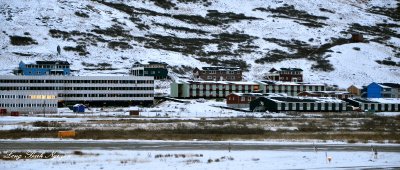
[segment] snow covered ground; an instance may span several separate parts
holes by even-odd
[[[51,169],[63,170],[78,169],[236,169],[240,170],[245,169],[328,169],[334,169],[332,168],[345,169],[387,168],[400,166],[400,153],[396,152],[380,152],[376,160],[370,151],[329,151],[325,152],[303,151],[246,150],[233,150],[230,152],[227,150],[172,150],[166,151],[148,150],[144,151],[132,150],[115,150],[111,151],[99,150],[81,150],[84,155],[74,155],[72,151],[60,151],[66,155],[48,160],[44,159],[9,161],[0,161],[0,169],[6,170],[17,169],[21,170],[36,169],[40,169],[44,170]],[[330,163],[326,160],[326,155],[332,158]],[[41,153],[45,151],[41,150],[33,152],[37,153]]]
[[[398,1],[394,0],[381,1],[377,0],[370,1],[352,0],[321,0],[271,1],[257,0],[233,3],[229,0],[212,1],[208,6],[197,3],[179,3],[175,0],[176,8],[166,9],[155,5],[153,1],[118,1],[110,0],[105,2],[122,3],[130,6],[160,13],[166,15],[148,15],[144,12],[134,17],[141,22],[132,22],[129,14],[95,1],[59,1],[55,0],[23,1],[4,0],[0,2],[0,49],[1,65],[0,74],[10,74],[20,61],[51,60],[66,60],[71,63],[72,69],[80,71],[74,75],[126,75],[134,62],[159,61],[167,62],[172,67],[188,66],[193,67],[209,66],[211,64],[197,60],[200,56],[161,49],[147,48],[145,43],[133,39],[126,42],[133,48],[129,49],[110,49],[105,42],[95,42],[96,46],[86,40],[83,44],[89,54],[82,56],[73,51],[63,51],[61,56],[47,56],[56,53],[56,45],[74,47],[83,43],[80,39],[85,39],[88,34],[99,36],[107,41],[124,41],[122,37],[115,37],[94,33],[94,29],[105,29],[115,25],[121,26],[129,35],[141,37],[152,35],[171,36],[185,39],[190,38],[198,38],[211,39],[213,34],[230,33],[238,32],[250,36],[257,37],[250,45],[258,46],[253,52],[244,53],[239,56],[212,56],[211,58],[230,60],[237,59],[245,61],[252,66],[243,74],[246,80],[259,80],[271,67],[299,67],[303,69],[306,81],[319,83],[338,84],[342,89],[351,84],[364,85],[373,81],[382,82],[400,82],[399,67],[380,65],[374,61],[390,57],[396,62],[400,61],[394,55],[399,53],[395,49],[384,45],[372,42],[348,44],[334,47],[326,55],[331,55],[328,59],[335,66],[335,71],[329,72],[321,72],[312,70],[310,66],[316,62],[303,59],[289,59],[281,62],[261,64],[254,61],[266,56],[268,52],[277,49],[290,53],[296,51],[273,42],[264,41],[264,38],[276,38],[284,41],[297,40],[305,42],[313,46],[319,46],[330,42],[332,38],[350,38],[350,35],[342,34],[341,31],[347,31],[352,24],[356,23],[364,26],[374,26],[378,24],[399,24],[393,18],[369,12],[370,8],[374,6],[389,8],[396,8]],[[168,16],[177,15],[196,15],[204,17],[208,14],[208,10],[216,10],[220,12],[230,12],[251,17],[261,18],[261,20],[241,20],[226,24],[216,25],[198,24],[184,21]],[[293,5],[296,10],[306,11],[307,14],[330,18],[322,21],[326,26],[314,28],[299,24],[299,19],[274,17],[274,13],[260,11],[255,8],[275,8]],[[10,43],[10,36],[25,36],[32,37],[38,45],[15,46]],[[58,38],[50,35],[49,29],[71,32],[75,30],[85,35],[74,35],[69,38]],[[85,70],[84,63],[96,64],[101,63],[110,63],[115,70]],[[167,29],[158,25],[162,24],[208,32],[204,35],[175,29]],[[215,52],[223,51],[218,49],[218,43],[213,43],[202,46],[206,51]],[[400,41],[398,37],[393,36],[387,41],[395,47],[399,47]],[[234,52],[241,44],[234,41],[232,45],[227,51]],[[366,39],[372,39],[380,36],[363,33]],[[89,17],[80,17],[76,12],[84,13]],[[389,30],[399,32],[398,28],[390,26]],[[139,24],[146,25],[148,29],[140,29]],[[359,51],[352,49],[359,46]],[[190,72],[185,72],[184,75],[190,75]],[[325,9],[331,12],[320,10]]]

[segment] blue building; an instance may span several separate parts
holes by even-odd
[[[399,96],[399,94],[400,84],[392,83],[377,83],[373,82],[367,86],[367,93],[366,97],[369,98],[398,98]]]
[[[21,61],[19,64],[19,66],[15,71],[14,69],[14,74],[19,75],[28,75],[26,76],[35,75],[70,75],[71,70],[70,69],[70,64],[66,61],[37,61],[34,63],[25,63]]]

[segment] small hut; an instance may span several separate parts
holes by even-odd
[[[129,115],[132,116],[139,116],[140,114],[139,108],[137,107],[130,107],[129,110]]]
[[[81,113],[85,112],[85,105],[81,104],[75,104],[73,107],[73,112],[76,113]]]
[[[351,38],[353,42],[363,42],[364,40],[363,35],[358,33],[353,33],[352,36],[352,38]]]

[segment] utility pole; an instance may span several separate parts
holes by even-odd
[[[43,105],[43,109],[44,117],[46,117],[45,113],[46,103],[44,98]]]

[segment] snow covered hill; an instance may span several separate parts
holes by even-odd
[[[0,2],[0,74],[10,74],[20,61],[48,60],[53,59],[67,60],[72,63],[72,69],[79,70],[75,75],[95,75],[104,74],[121,75],[126,74],[133,63],[137,61],[164,61],[171,65],[171,70],[181,75],[189,76],[191,68],[212,65],[222,65],[239,66],[246,70],[244,79],[251,80],[262,79],[267,71],[273,67],[301,67],[304,71],[306,81],[333,84],[345,87],[351,84],[362,85],[375,81],[380,82],[400,82],[400,0],[394,0],[269,0],[173,0],[169,1],[155,0],[129,1],[123,0],[4,0]],[[350,42],[351,33],[362,33],[366,41],[359,43]],[[55,55],[57,44],[63,49],[60,56]]]

